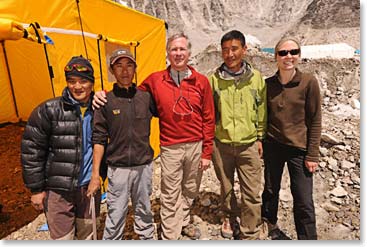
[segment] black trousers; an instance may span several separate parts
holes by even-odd
[[[315,210],[313,200],[313,176],[311,172],[309,172],[304,163],[306,152],[294,147],[282,144],[274,140],[266,140],[264,143],[265,185],[262,197],[262,217],[266,218],[271,224],[277,224],[277,217],[279,198],[279,194],[281,183],[282,175],[285,163],[287,161],[291,184],[291,191],[294,203],[293,206],[294,220],[298,239],[302,240],[309,239],[317,239],[315,214]]]

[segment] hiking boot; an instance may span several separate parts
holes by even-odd
[[[292,240],[281,230],[280,230],[277,224],[274,224],[268,223],[268,236],[273,240]]]
[[[187,225],[188,226],[183,227],[181,234],[188,237],[193,240],[199,239],[201,236],[201,232],[199,228],[191,224]]]
[[[221,233],[224,238],[226,238],[231,239],[233,236],[233,232],[232,227],[230,221],[230,219],[229,218],[225,218],[222,224],[221,229]]]

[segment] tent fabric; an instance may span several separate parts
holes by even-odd
[[[0,31],[6,30],[0,38],[0,123],[26,121],[31,112],[38,104],[52,97],[61,95],[62,90],[66,85],[63,68],[71,56],[82,55],[90,60],[95,70],[95,90],[101,90],[103,80],[103,89],[112,90],[112,83],[108,81],[108,65],[107,61],[112,45],[128,46],[136,57],[137,63],[137,80],[138,84],[152,72],[166,68],[165,51],[166,32],[164,21],[108,0],[57,0],[53,1],[45,0],[32,1],[26,0],[2,0],[0,6]],[[20,25],[26,30],[32,32],[30,23],[39,23],[43,36],[48,38],[53,42],[33,42],[28,39],[19,37],[23,31]],[[157,119],[152,119],[151,142],[156,154],[159,147],[159,132]]]

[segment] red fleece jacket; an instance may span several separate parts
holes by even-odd
[[[160,142],[162,146],[167,146],[175,144],[191,142],[203,141],[203,145],[202,158],[211,159],[215,127],[215,119],[213,98],[211,88],[208,79],[203,75],[199,73],[193,68],[189,67],[192,73],[190,77],[183,79],[178,87],[169,74],[170,66],[165,70],[156,72],[147,77],[139,87],[142,90],[149,91],[152,95],[156,104],[158,113],[160,130]]]

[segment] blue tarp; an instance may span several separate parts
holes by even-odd
[[[275,53],[275,49],[273,48],[261,48],[261,51],[273,54]]]

